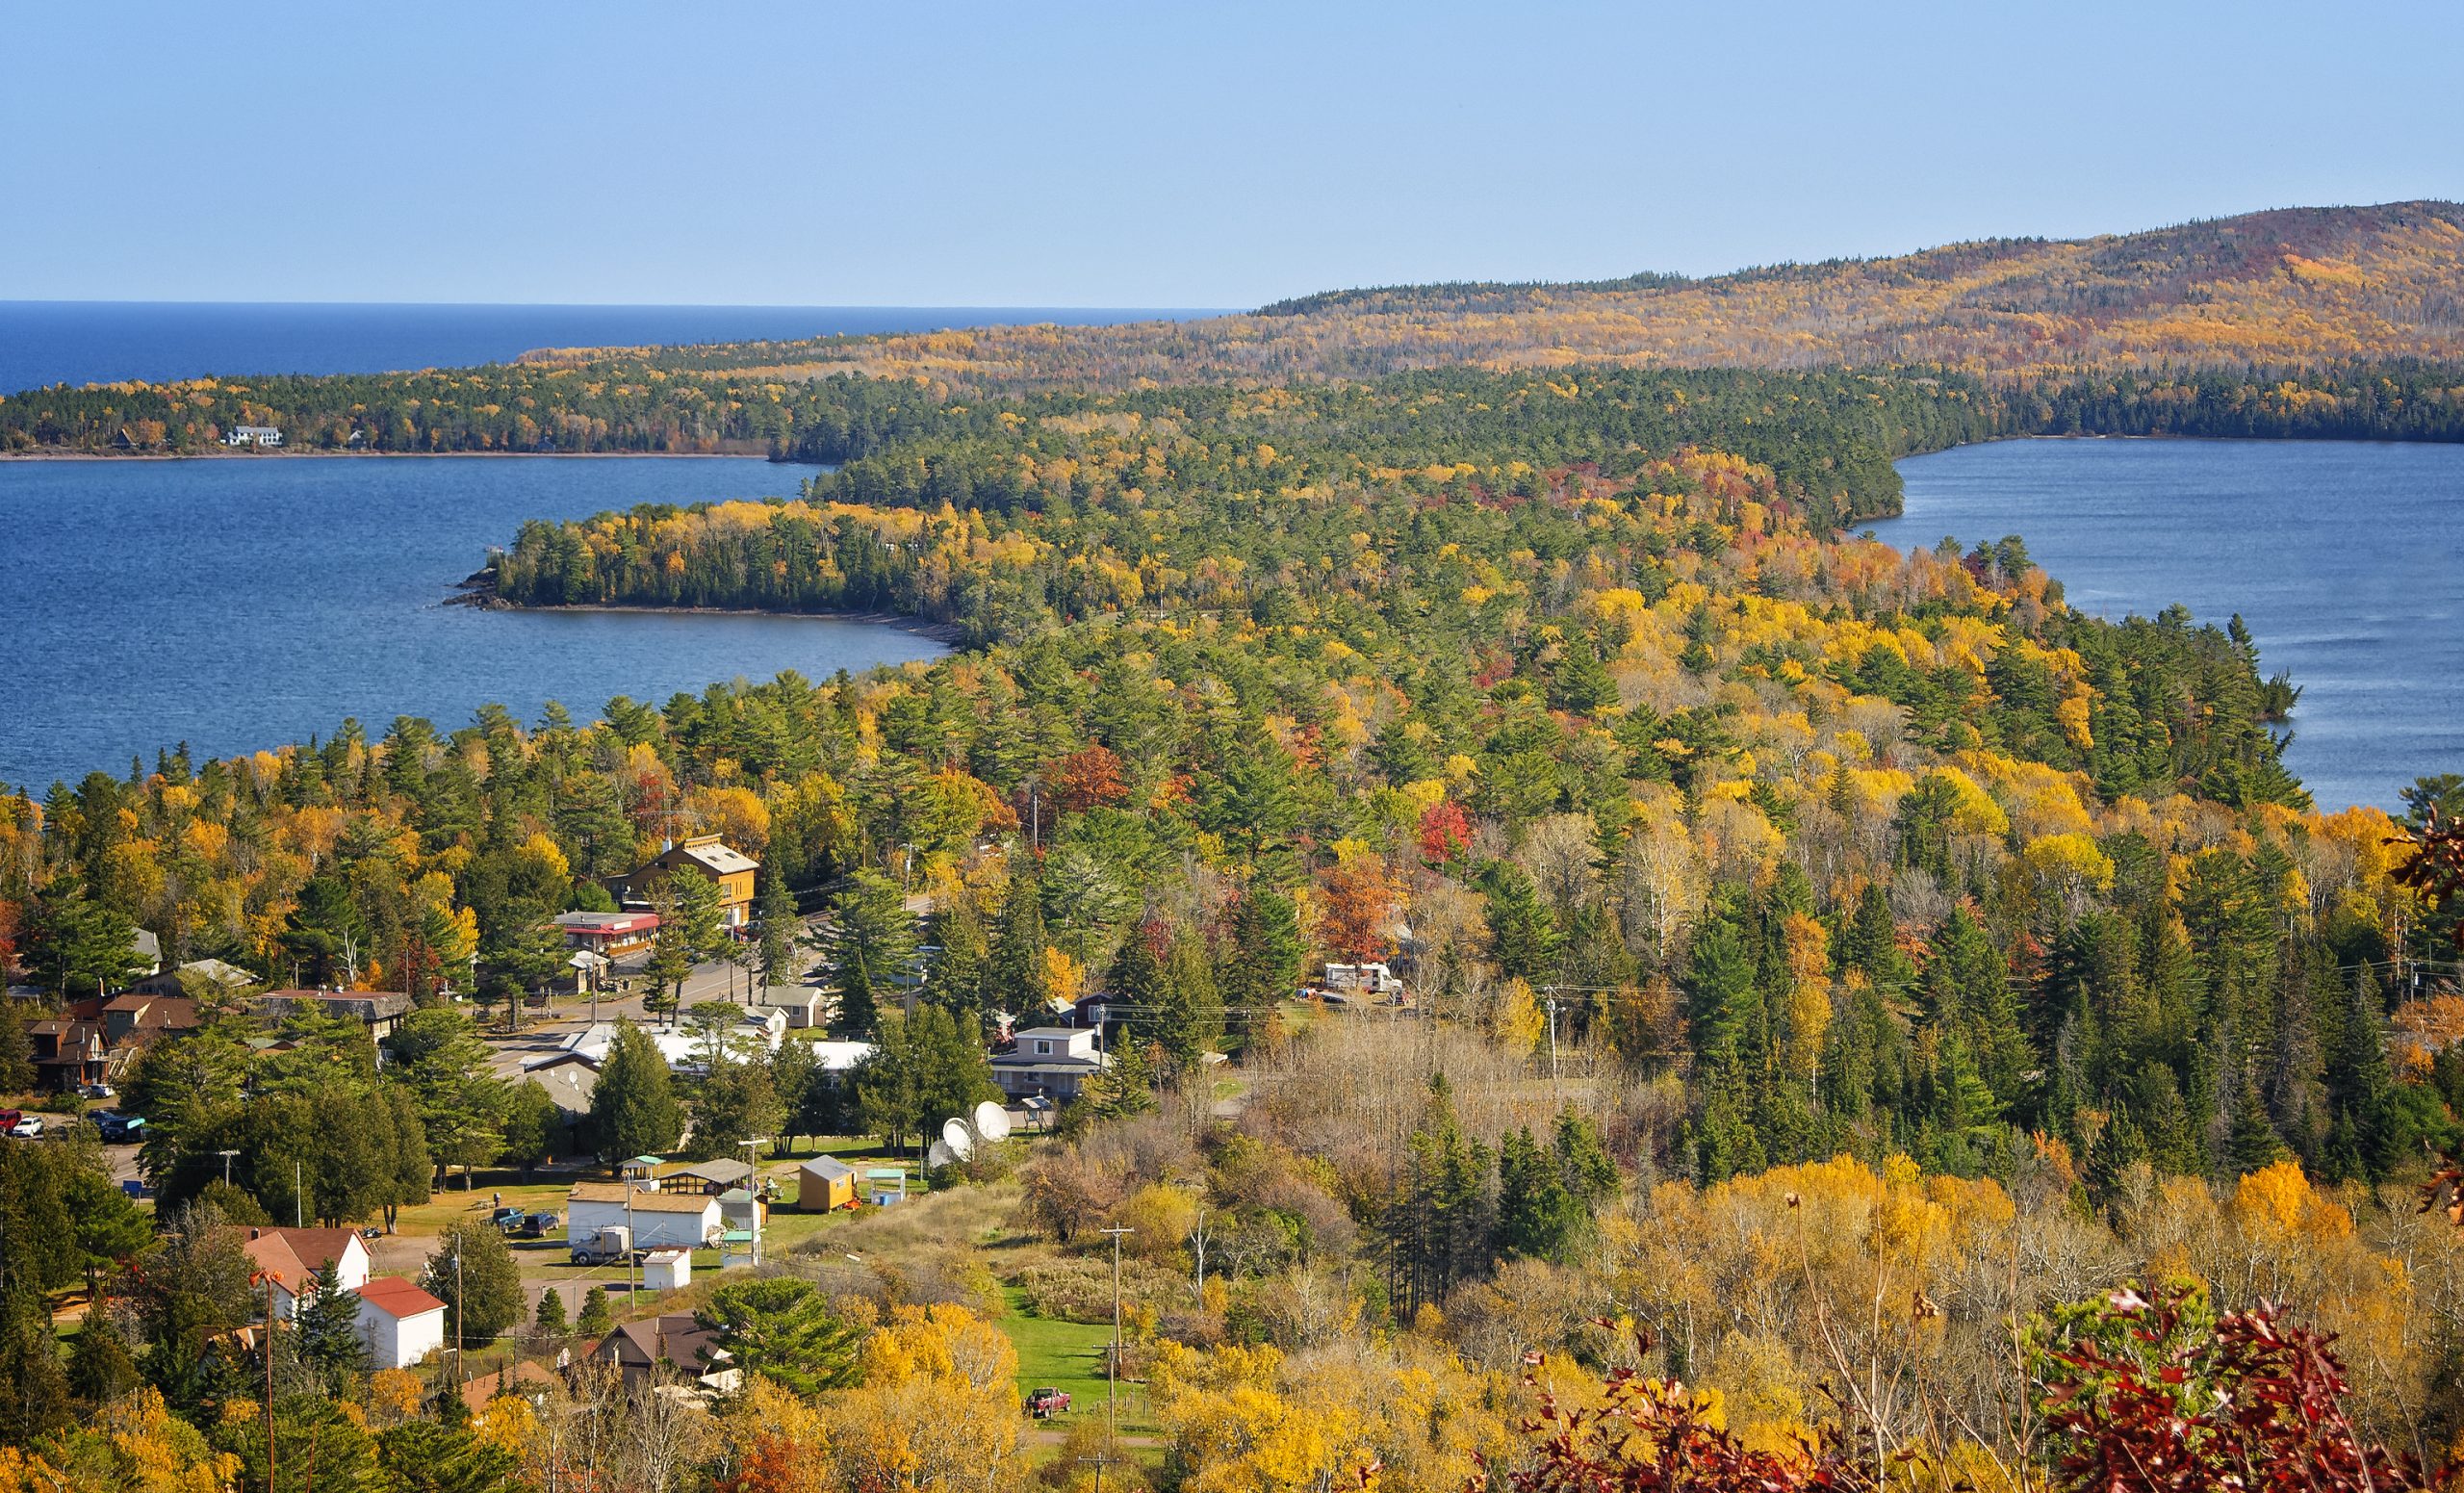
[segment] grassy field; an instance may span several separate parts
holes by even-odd
[[[1022,1397],[1037,1387],[1054,1386],[1072,1396],[1071,1413],[1055,1421],[1061,1425],[1090,1418],[1099,1421],[1104,1417],[1106,1386],[1103,1371],[1104,1349],[1112,1337],[1111,1326],[1079,1324],[1029,1315],[1019,1289],[1006,1290],[1012,1310],[999,1322],[1018,1353],[1018,1385]],[[1118,1387],[1119,1427],[1123,1432],[1151,1433],[1157,1429],[1142,1384],[1124,1380]]]

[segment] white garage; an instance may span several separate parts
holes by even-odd
[[[567,1198],[567,1237],[575,1241],[593,1237],[603,1228],[631,1226],[634,1248],[697,1248],[715,1242],[722,1228],[719,1197],[707,1194],[644,1191],[626,1183],[579,1183],[573,1188]]]

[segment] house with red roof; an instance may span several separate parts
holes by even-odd
[[[286,1321],[295,1317],[300,1298],[309,1295],[321,1272],[333,1267],[339,1290],[353,1291],[369,1282],[372,1260],[365,1242],[350,1228],[295,1228],[250,1227],[245,1248],[256,1271],[270,1274],[273,1280],[275,1314]]]
[[[368,1349],[372,1366],[377,1369],[407,1369],[444,1348],[447,1304],[403,1276],[391,1275],[372,1278],[356,1289],[360,1300],[356,1319],[357,1332]]]

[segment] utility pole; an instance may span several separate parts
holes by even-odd
[[[1562,1105],[1559,1090],[1558,1053],[1555,1027],[1558,1003],[1553,986],[1549,991],[1545,1005],[1548,1024],[1548,1035],[1553,1102]]]
[[[230,1184],[231,1160],[240,1152],[235,1149],[221,1149],[217,1152],[221,1158],[223,1165],[223,1172],[222,1179],[227,1188]]]
[[[266,1271],[258,1274],[256,1277],[266,1285],[266,1334],[264,1351],[266,1380],[265,1411],[268,1439],[268,1489],[276,1487],[274,1399],[273,1386],[273,1334],[275,1330],[274,1287],[279,1277],[277,1272]]]
[[[1114,1285],[1113,1336],[1108,1354],[1107,1392],[1107,1456],[1116,1454],[1116,1394],[1120,1366],[1121,1335],[1121,1302],[1120,1246],[1122,1237],[1136,1231],[1132,1228],[1114,1226],[1100,1230],[1112,1238]]]
[[[302,1181],[302,1170],[300,1161],[295,1157],[295,1227],[304,1227],[304,1185]]]

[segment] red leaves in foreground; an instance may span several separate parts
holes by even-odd
[[[2211,1489],[2274,1493],[2400,1493],[2433,1486],[2417,1462],[2363,1441],[2340,1406],[2347,1379],[2324,1335],[2281,1322],[2278,1309],[2268,1305],[2208,1322],[2203,1301],[2189,1289],[2172,1289],[2150,1300],[2124,1289],[2097,1306],[2065,1312],[2066,1331],[2042,1356],[2043,1406],[2056,1486],[2083,1493],[2211,1493]]]
[[[2436,1484],[2415,1460],[2363,1440],[2341,1406],[2348,1382],[2325,1335],[2284,1323],[2273,1305],[2215,1317],[2196,1289],[2173,1286],[2147,1298],[2126,1289],[2098,1301],[2058,1308],[2035,1331],[2044,1454],[2052,1487],[2076,1493],[2425,1493]],[[1859,1457],[1835,1431],[1787,1454],[1749,1450],[1709,1418],[1705,1399],[1683,1385],[1620,1370],[1606,1377],[1599,1407],[1572,1406],[1544,1389],[1537,1416],[1524,1424],[1526,1457],[1501,1479],[1511,1493],[1810,1493],[1813,1490],[1872,1490],[1899,1480]],[[1947,1448],[1911,1449],[1912,1465],[1938,1459]],[[1498,1469],[1484,1464],[1482,1486],[1499,1486]]]
[[[1521,1429],[1536,1442],[1531,1462],[1504,1472],[1504,1486],[1518,1493],[1799,1493],[1803,1490],[1863,1489],[1879,1482],[1827,1445],[1787,1455],[1751,1450],[1707,1417],[1703,1397],[1680,1382],[1646,1378],[1623,1368],[1606,1377],[1600,1407],[1569,1406],[1551,1391],[1543,1391],[1539,1412]]]

